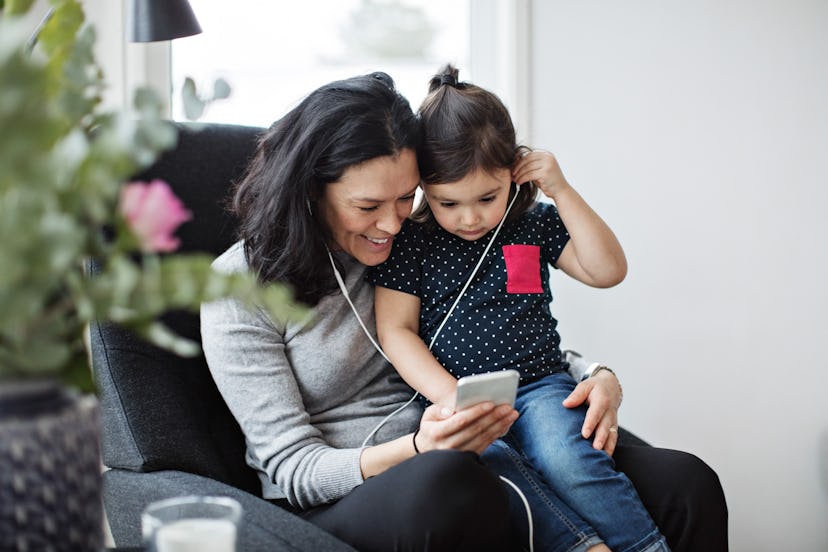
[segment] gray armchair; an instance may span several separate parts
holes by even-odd
[[[113,538],[118,547],[137,547],[141,545],[140,512],[152,501],[185,494],[221,495],[236,498],[244,508],[243,526],[239,533],[238,551],[353,551],[351,547],[293,514],[261,498],[258,477],[246,464],[244,437],[213,383],[203,356],[186,360],[150,345],[121,328],[107,323],[91,326],[92,365],[99,388],[103,423],[104,503]],[[181,125],[178,145],[137,179],[163,178],[194,214],[193,220],[180,227],[181,251],[203,251],[218,255],[234,241],[235,222],[222,204],[233,181],[241,176],[262,128],[209,124]],[[195,314],[174,312],[166,315],[164,320],[175,332],[200,342],[199,319]]]

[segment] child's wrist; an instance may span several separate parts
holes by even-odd
[[[564,178],[561,183],[557,184],[552,191],[548,193],[544,190],[544,194],[550,199],[557,205],[562,199],[565,199],[565,196],[576,190],[572,187]]]
[[[456,379],[451,384],[446,386],[439,394],[434,402],[440,406],[449,408],[453,410],[455,402],[456,392]]]

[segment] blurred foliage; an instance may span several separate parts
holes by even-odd
[[[436,29],[421,7],[407,4],[398,0],[362,0],[359,6],[352,11],[347,22],[341,29],[340,33],[352,56],[371,59],[422,59],[426,56],[436,34]]]
[[[197,92],[195,83],[192,78],[187,77],[182,88],[182,100],[185,117],[191,120],[195,120],[201,117],[209,104],[216,101],[228,98],[231,93],[231,89],[228,83],[223,79],[219,78],[214,81],[212,95],[208,97],[203,97]]]
[[[101,229],[110,227],[117,233],[130,232],[117,210],[119,189],[128,178],[152,163],[160,152],[175,145],[177,134],[172,124],[161,119],[159,98],[148,89],[137,92],[133,112],[103,112],[99,109],[105,80],[93,56],[94,35],[77,0],[49,0],[53,13],[40,31],[35,49],[26,46],[32,30],[22,20],[32,3],[25,0],[0,0],[0,205],[0,380],[40,376],[57,377],[87,390],[92,386],[82,332],[91,320],[113,321],[135,330],[153,343],[187,356],[198,352],[197,346],[173,334],[156,320],[169,308],[197,310],[202,302],[234,295],[268,309],[277,320],[302,316],[304,311],[293,303],[287,290],[279,286],[260,287],[252,274],[223,275],[210,270],[211,259],[203,255],[139,255],[134,249],[135,240],[107,237]],[[84,270],[93,257],[101,264],[101,272],[92,278]],[[222,82],[215,91],[214,98],[230,92]]]

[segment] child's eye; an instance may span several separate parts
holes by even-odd
[[[401,198],[400,197],[401,200],[406,202],[411,201],[414,199],[415,199],[416,195],[413,193],[409,195]]]
[[[456,206],[456,203],[454,202],[440,202],[440,206],[444,208],[450,208]]]
[[[484,203],[488,203],[494,201],[495,197],[496,196],[486,196],[488,197],[481,198],[480,201]]]

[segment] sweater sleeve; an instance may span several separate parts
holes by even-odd
[[[277,327],[266,313],[258,309],[251,309],[235,300],[227,299],[203,305],[201,311],[202,342],[205,356],[218,388],[245,435],[247,447],[248,463],[260,473],[265,498],[286,497],[292,505],[304,509],[337,500],[363,482],[360,466],[361,448],[336,448],[326,443],[320,430],[314,426],[302,400],[302,395],[290,361],[285,351],[284,330]]]

